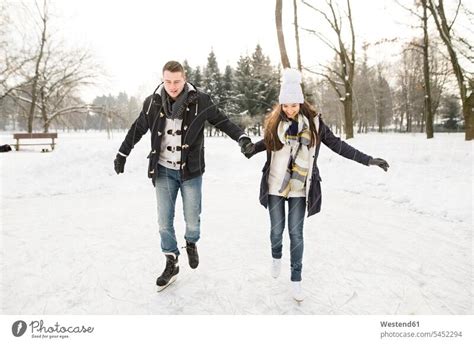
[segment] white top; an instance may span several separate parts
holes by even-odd
[[[280,150],[276,151],[272,151],[272,154],[270,168],[268,181],[269,191],[270,195],[283,196],[283,194],[279,192],[283,182],[288,165],[290,154],[294,154],[293,149],[297,149],[297,144],[293,147],[287,144],[285,144]],[[293,197],[306,197],[305,190],[306,189],[302,189],[298,191],[289,190],[288,198]]]
[[[166,118],[166,123],[161,143],[161,146],[159,156],[159,164],[170,169],[179,170],[181,165],[177,162],[181,162],[181,134],[178,136],[177,131],[182,131],[182,119],[170,119]]]

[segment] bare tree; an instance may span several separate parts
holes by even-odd
[[[425,132],[426,116],[424,115],[426,107],[426,87],[425,73],[423,69],[424,62],[423,43],[421,39],[414,39],[404,45],[398,64],[396,62],[393,72],[397,79],[396,104],[397,123],[400,131],[412,132],[416,127],[421,132]],[[447,65],[448,62],[439,50],[439,42],[435,39],[431,39],[429,46],[429,72],[430,95],[430,103],[434,119],[436,117],[440,101],[447,82],[450,77],[449,69]]]
[[[420,48],[419,50],[420,43],[416,40],[407,44],[403,50],[398,69],[395,71],[397,78],[399,89],[397,93],[398,103],[397,109],[400,114],[400,131],[403,130],[404,117],[406,121],[405,132],[412,132],[414,122],[421,123],[424,106],[424,86],[422,68],[423,63]]]
[[[40,37],[37,41],[24,37],[26,44],[29,50],[24,53],[25,57],[14,63],[14,55],[6,55],[5,61],[13,61],[2,68],[9,72],[2,75],[2,94],[0,99],[7,97],[12,98],[26,116],[26,130],[31,133],[36,126],[33,121],[40,120],[43,131],[47,132],[54,121],[58,121],[60,116],[75,113],[85,112],[86,107],[77,95],[79,90],[83,87],[91,84],[96,77],[101,74],[99,67],[95,64],[91,55],[87,50],[79,48],[75,49],[67,48],[67,44],[60,41],[49,33],[47,29],[50,25],[50,18],[48,0],[43,0],[41,9],[36,1],[34,17],[39,28]],[[16,42],[8,42],[13,45],[20,45]]]
[[[354,112],[354,123],[357,123],[357,133],[367,132],[369,125],[375,123],[375,119],[374,117],[377,111],[376,104],[376,97],[375,86],[377,77],[375,72],[373,66],[369,66],[367,52],[370,44],[364,43],[363,48],[363,58],[357,65],[353,88]]]
[[[38,93],[38,82],[40,75],[40,65],[42,61],[43,57],[44,50],[46,43],[46,39],[48,19],[48,4],[47,0],[43,0],[43,8],[41,9],[39,8],[38,3],[35,2],[41,22],[41,36],[39,44],[39,50],[37,55],[35,58],[35,68],[32,80],[31,95],[31,102],[29,111],[28,116],[28,125],[27,129],[30,134],[33,129],[33,120],[35,112]]]
[[[433,138],[434,135],[433,130],[433,113],[432,109],[431,88],[430,79],[429,56],[429,48],[428,27],[427,4],[427,0],[421,0],[421,3],[423,11],[422,21],[423,23],[423,66],[425,87],[424,88],[425,92],[424,101],[424,114],[426,121],[426,134],[428,139]]]
[[[297,67],[300,72],[302,72],[301,52],[300,47],[299,30],[298,21],[298,17],[297,0],[293,0],[294,18],[295,38],[296,43],[297,63]],[[305,93],[305,87],[304,80],[301,85],[303,93]]]
[[[474,64],[474,46],[472,40],[469,40],[462,36],[458,35],[454,33],[453,37],[457,44],[457,49],[460,55],[472,65]],[[466,25],[463,27],[466,32],[464,36],[472,37],[474,34],[474,12],[467,8],[465,4],[461,3],[459,11],[463,14],[466,20]],[[470,74],[472,75],[473,71],[471,69]]]
[[[437,41],[439,39],[432,39],[430,43],[430,54],[429,52],[430,59],[429,63],[430,67],[431,101],[432,99],[431,107],[432,105],[433,116],[436,117],[440,103],[442,97],[447,83],[449,78],[453,76],[449,67],[449,60],[440,51],[439,47],[442,43]]]
[[[333,43],[317,30],[309,29],[305,30],[316,35],[319,39],[335,53],[339,60],[340,64],[339,70],[334,70],[329,66],[321,66],[323,71],[315,71],[309,68],[304,68],[309,71],[324,77],[332,85],[344,107],[344,129],[347,139],[353,138],[353,83],[355,71],[355,35],[350,4],[350,0],[346,0],[347,11],[345,16],[349,26],[350,43],[345,43],[343,35],[343,21],[339,12],[336,8],[332,0],[327,0],[326,3],[328,7],[329,14],[310,4],[306,1],[301,1],[307,6],[312,9],[322,17],[336,36],[337,43]],[[337,78],[332,78],[333,74]]]
[[[11,42],[11,37],[7,34],[12,30],[11,23],[11,19],[9,15],[9,9],[6,3],[1,2],[0,5],[0,82],[0,101],[1,101],[17,90],[32,82],[31,80],[20,76],[20,71],[36,59],[31,56],[16,48]]]
[[[383,132],[383,128],[389,124],[390,124],[393,115],[392,110],[392,92],[390,87],[387,81],[383,75],[385,68],[381,63],[377,67],[376,87],[374,92],[375,94],[375,121],[378,128],[378,132]]]
[[[297,60],[297,67],[300,72],[302,71],[301,55],[300,48],[299,32],[298,19],[297,0],[293,0],[294,16],[295,37],[296,44]]]
[[[291,68],[290,64],[286,49],[283,30],[282,23],[282,0],[276,0],[275,17],[276,27],[278,40],[281,59],[282,64],[283,68]]]
[[[446,46],[459,89],[459,93],[462,105],[463,115],[465,123],[465,139],[470,140],[474,139],[474,96],[468,97],[468,81],[466,78],[465,72],[462,67],[455,47],[452,29],[458,15],[461,4],[461,0],[458,1],[458,5],[450,24],[447,18],[443,0],[427,0],[427,6],[431,12],[437,28],[442,40]]]
[[[77,109],[85,106],[76,95],[79,89],[84,86],[92,84],[93,80],[98,73],[98,68],[93,62],[90,54],[86,50],[70,51],[63,51],[58,48],[52,48],[48,47],[45,60],[42,66],[39,91],[41,108],[40,108],[43,130],[44,132],[48,132],[50,125],[58,117],[67,113],[72,109]]]
[[[23,69],[34,60],[34,58],[25,56],[4,56],[0,69],[0,101],[9,96],[13,93],[21,89],[26,85],[31,84],[32,80],[28,78],[19,78],[20,73],[22,69]]]
[[[424,100],[423,117],[421,121],[420,131],[424,129],[424,125],[426,122],[426,134],[428,139],[433,138],[433,126],[434,116],[432,106],[432,100],[430,70],[429,59],[430,61],[429,52],[429,47],[430,41],[428,33],[428,25],[427,0],[415,0],[414,4],[417,9],[410,8],[403,5],[397,1],[398,5],[404,8],[417,18],[421,24],[421,28],[423,32],[423,39],[421,44],[414,40],[411,44],[422,51],[423,61],[423,74],[424,82],[423,86],[424,94]],[[421,6],[421,14],[417,11]]]

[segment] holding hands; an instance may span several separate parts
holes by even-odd
[[[248,159],[252,157],[255,153],[255,146],[252,142],[250,138],[246,137],[241,137],[243,138],[239,139],[239,146],[241,147],[241,151]]]

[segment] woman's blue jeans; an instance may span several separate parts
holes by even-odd
[[[282,257],[282,246],[283,233],[285,225],[285,203],[288,203],[288,225],[290,241],[291,280],[292,281],[301,281],[302,265],[302,260],[304,244],[303,239],[303,229],[306,206],[306,198],[302,197],[288,198],[287,200],[283,197],[272,195],[268,195],[268,207],[270,216],[271,228],[270,234],[272,257],[278,259]]]

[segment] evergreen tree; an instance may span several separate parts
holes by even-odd
[[[238,108],[235,97],[236,97],[236,93],[234,89],[233,76],[233,71],[230,65],[227,65],[222,79],[222,92],[223,90],[222,107],[225,114],[234,121],[239,122],[239,119],[237,118]]]
[[[223,93],[226,97],[230,97],[233,89],[233,73],[232,69],[230,65],[227,65],[222,79],[222,85]]]
[[[446,95],[441,99],[442,106],[442,110],[444,122],[444,127],[447,129],[454,130],[458,128],[458,124],[462,121],[461,113],[461,109],[459,99],[454,95]]]
[[[237,110],[243,117],[247,116],[250,118],[242,118],[241,122],[245,126],[255,127],[256,133],[260,135],[260,130],[265,114],[269,112],[274,104],[278,101],[280,75],[279,70],[272,66],[269,58],[264,55],[261,48],[258,44],[252,56],[241,56],[238,62],[234,75],[234,88]]]
[[[186,78],[189,82],[193,83],[193,77],[194,77],[192,68],[189,64],[187,60],[184,60],[183,65],[183,67],[185,71]]]
[[[256,91],[256,84],[252,74],[251,59],[247,56],[240,56],[237,66],[234,73],[233,82],[234,103],[238,120],[236,121],[245,128],[254,127],[254,124],[251,111],[253,110],[254,102],[253,98]]]
[[[204,89],[204,92],[208,93],[216,104],[220,103],[223,97],[222,86],[222,77],[220,73],[216,57],[213,51],[211,51],[208,57],[207,65],[204,71],[204,77],[202,85]]]
[[[236,102],[238,109],[239,113],[243,115],[254,115],[253,110],[253,99],[257,89],[256,81],[254,80],[252,70],[251,61],[250,57],[246,56],[240,56],[234,75],[234,88],[236,95]]]
[[[198,66],[197,66],[193,74],[193,83],[196,87],[200,88],[203,87],[203,79],[200,67]]]
[[[251,113],[258,116],[263,117],[265,113],[269,112],[271,110],[272,106],[277,100],[279,92],[279,77],[271,63],[269,57],[265,56],[260,45],[257,45],[251,59],[251,66],[253,79],[255,80],[256,92],[254,96],[255,103]]]

